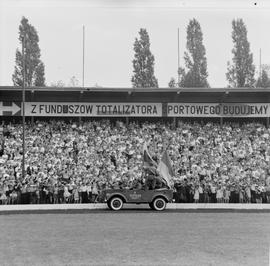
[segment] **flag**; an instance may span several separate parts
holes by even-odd
[[[167,150],[165,150],[160,161],[157,169],[162,177],[166,182],[169,187],[171,182],[171,181],[174,174],[172,168],[171,163]]]
[[[146,143],[144,143],[143,148],[143,166],[146,167],[155,167],[156,169],[157,165],[157,164],[153,159],[149,153]]]

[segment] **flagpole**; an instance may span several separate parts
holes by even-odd
[[[23,151],[22,158],[22,177],[24,180],[25,176],[25,34],[23,37],[22,43],[22,47],[23,65],[23,82],[22,99],[22,117],[23,121],[22,126],[23,127],[22,134],[22,153]]]

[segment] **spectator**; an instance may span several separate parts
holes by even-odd
[[[223,194],[223,188],[220,186],[222,185],[220,185],[217,190],[216,195],[217,203],[223,203],[223,196],[224,192]]]
[[[199,187],[198,184],[195,188],[194,197],[194,201],[195,203],[199,203]]]

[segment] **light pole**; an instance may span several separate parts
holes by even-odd
[[[85,66],[85,27],[83,24],[83,64],[82,69],[83,67],[82,72],[82,86],[84,89],[84,72],[85,68],[84,70]]]
[[[179,86],[180,82],[180,74],[179,70],[180,66],[180,61],[179,46],[179,27],[178,30],[177,38],[178,46],[178,67],[177,71],[178,77],[178,85],[180,88],[180,84]]]
[[[262,68],[261,65],[262,67],[261,62],[261,49],[260,47],[259,60],[259,77],[261,80],[262,76]]]
[[[23,128],[22,135],[22,150],[23,154],[22,161],[22,177],[24,180],[25,176],[25,36],[24,34],[22,41],[22,48],[23,66],[23,81],[22,98],[22,124]]]

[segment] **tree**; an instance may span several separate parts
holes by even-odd
[[[266,71],[267,70],[262,70],[262,74],[261,77],[258,78],[256,85],[256,87],[266,88],[270,87],[270,80]]]
[[[232,38],[234,45],[232,51],[233,55],[232,64],[228,62],[228,66],[226,76],[229,83],[229,87],[250,87],[254,86],[255,82],[254,76],[255,72],[255,67],[253,64],[253,55],[250,51],[250,45],[247,38],[247,29],[242,19],[237,19],[232,21]]]
[[[189,21],[187,29],[187,40],[186,47],[187,51],[184,53],[184,57],[186,69],[181,68],[178,70],[181,76],[181,80],[179,86],[186,87],[208,87],[209,85],[207,79],[208,75],[207,68],[207,63],[206,52],[205,48],[203,44],[203,36],[201,28],[199,22],[195,19]]]
[[[97,88],[102,88],[102,86],[97,83],[95,83],[94,87]]]
[[[40,87],[45,86],[45,67],[43,63],[44,62],[40,62],[36,69],[35,73],[34,74],[34,86]]]
[[[44,69],[45,71],[44,65],[40,59],[40,55],[39,40],[38,34],[36,30],[28,21],[25,17],[22,17],[21,23],[19,27],[19,40],[22,46],[23,39],[25,39],[24,43],[25,65],[25,86],[32,86],[36,84],[40,86],[45,86],[45,76]],[[23,56],[21,51],[18,48],[16,51],[15,64],[15,68],[13,76],[12,74],[12,79],[15,86],[23,86]]]
[[[167,85],[171,88],[184,87],[185,83],[184,85],[185,78],[186,72],[185,74],[185,69],[181,67],[179,67],[178,72],[178,80],[180,81],[176,82],[176,80],[173,76]]]
[[[77,78],[74,76],[72,76],[70,80],[69,85],[71,87],[78,87],[79,86],[79,82]]]
[[[175,78],[172,77],[168,84],[169,88],[176,88],[177,86],[177,84]]]
[[[59,81],[53,82],[49,85],[52,87],[65,87],[65,83],[61,80],[57,80]]]
[[[150,41],[149,36],[146,30],[147,29],[140,29],[139,34],[140,38],[138,40],[136,37],[134,45],[135,57],[133,61],[133,72],[134,74],[131,79],[133,87],[158,87],[158,82],[155,76],[154,75],[154,57],[151,52],[150,49]]]
[[[262,64],[261,68],[262,70],[263,71],[264,70],[267,74],[269,78],[270,75],[270,65],[268,64]]]

